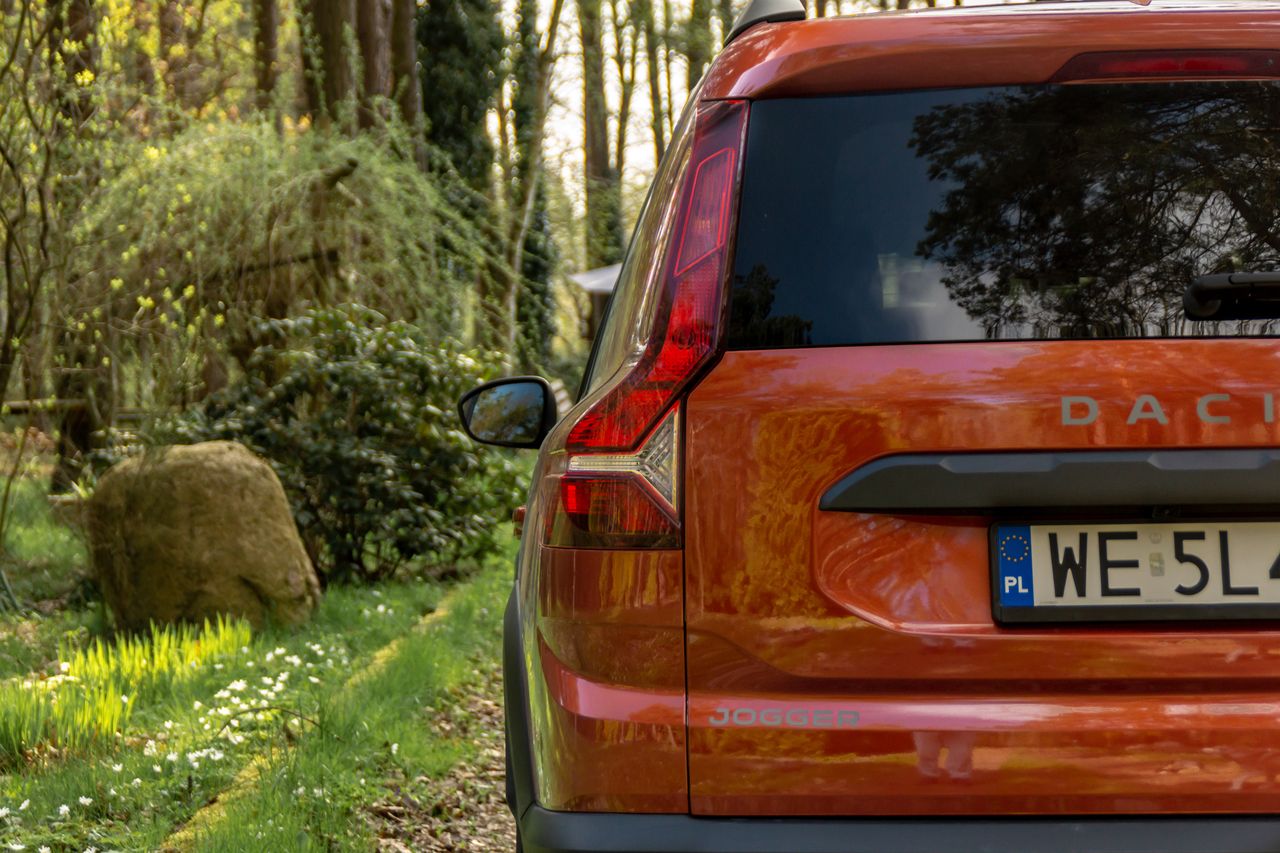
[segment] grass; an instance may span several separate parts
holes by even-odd
[[[18,614],[0,608],[0,680],[39,671],[53,674],[51,669],[57,662],[59,649],[86,643],[106,629],[101,605],[86,601],[82,593],[87,575],[87,549],[80,534],[56,518],[45,496],[46,472],[34,469],[14,481],[5,536],[5,557],[1,563],[20,603],[27,609]]]
[[[230,803],[191,840],[197,849],[369,849],[372,841],[364,824],[352,816],[384,791],[381,783],[389,773],[436,775],[469,753],[470,745],[427,727],[427,710],[441,693],[472,676],[476,654],[497,655],[502,597],[509,584],[509,562],[501,561],[458,589],[447,612],[432,618],[423,630],[414,630],[439,604],[446,591],[440,584],[409,581],[372,588],[331,588],[312,621],[299,631],[268,630],[257,636],[213,639],[216,653],[196,653],[209,637],[202,633],[163,633],[144,639],[65,648],[67,671],[84,675],[78,685],[94,684],[114,688],[123,713],[113,736],[68,748],[27,749],[23,763],[0,775],[0,847],[16,844],[60,850],[151,850],[165,846],[168,837],[253,765],[254,795]],[[12,715],[8,706],[26,701],[12,693],[0,695],[0,713],[22,719],[41,719],[38,711]],[[8,736],[0,725],[0,738],[40,738],[31,729]],[[379,661],[366,677],[352,678]]]
[[[329,850],[370,850],[375,844],[358,812],[387,793],[386,779],[393,778],[409,789],[415,779],[439,776],[459,762],[474,757],[474,742],[428,726],[429,715],[451,688],[478,677],[478,659],[495,660],[500,652],[502,603],[509,588],[509,571],[499,566],[484,573],[449,599],[448,611],[419,631],[408,633],[375,671],[352,680],[344,690],[327,699],[317,708],[317,724],[293,748],[280,752],[261,770],[254,796],[235,798],[215,825],[196,836],[196,849],[203,851],[241,851],[254,849]]]
[[[475,740],[438,723],[438,704],[497,665],[503,597],[509,587],[510,549],[479,574],[453,588],[434,580],[406,580],[373,587],[330,587],[310,623],[296,630],[271,628],[253,636],[241,622],[156,630],[140,636],[113,636],[103,607],[87,582],[87,549],[79,534],[56,517],[44,495],[45,474],[32,468],[14,482],[3,560],[23,612],[0,611],[0,850],[152,850],[173,847],[200,850],[292,849],[367,850],[375,844],[366,815],[394,789],[433,803],[426,783],[478,751]]]

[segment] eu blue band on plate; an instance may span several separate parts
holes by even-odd
[[[998,551],[998,579],[1000,604],[1007,606],[1032,606],[1034,602],[1030,528],[1026,526],[1002,526],[997,529],[995,545]]]

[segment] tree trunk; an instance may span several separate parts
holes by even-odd
[[[48,0],[49,20],[48,51],[51,64],[59,63],[64,71],[57,83],[58,99],[62,113],[72,123],[72,127],[78,130],[93,112],[90,86],[78,84],[83,75],[96,74],[96,62],[92,0]],[[71,44],[74,49],[63,49]]]
[[[692,0],[691,10],[686,30],[686,54],[688,73],[688,90],[691,94],[710,62],[712,51],[711,26],[711,17],[712,9],[711,0]]]
[[[394,94],[403,120],[411,127],[416,127],[420,121],[423,107],[419,73],[417,65],[416,14],[416,0],[392,0],[391,41],[391,70]]]
[[[717,5],[717,15],[720,24],[722,40],[727,37],[732,28],[734,20],[733,4],[733,0],[718,0]]]
[[[133,53],[133,72],[139,89],[147,96],[153,95],[156,81],[152,58],[143,47],[153,23],[151,16],[152,3],[148,0],[134,0],[133,17],[133,25],[130,40],[130,48]]]
[[[390,44],[389,31],[392,11],[387,0],[361,0],[357,5],[356,29],[362,63],[363,76],[359,118],[361,127],[371,127],[377,122],[375,100],[390,95]]]
[[[663,98],[658,36],[654,17],[653,0],[637,0],[635,7],[645,41],[646,67],[650,100],[650,122],[651,134],[655,152],[655,163],[660,162],[665,152],[666,142],[666,124]]]
[[[579,0],[578,7],[583,57],[585,189],[586,193],[586,258],[589,268],[616,263],[622,255],[619,186],[618,174],[611,168],[608,129],[608,110],[605,91],[603,32],[601,21],[601,0]]]
[[[665,89],[667,96],[666,123],[668,139],[672,136],[674,129],[674,116],[676,108],[674,97],[675,90],[672,83],[673,73],[673,12],[671,0],[663,0],[663,33],[662,37]]]
[[[314,119],[322,125],[340,121],[343,106],[352,100],[355,90],[355,82],[348,51],[348,33],[354,33],[356,20],[356,0],[304,0],[302,7],[302,54],[309,107]]]
[[[89,401],[87,406],[70,408],[60,413],[57,449],[58,462],[51,487],[55,491],[67,491],[79,478],[87,452],[92,448],[95,435],[111,424],[114,405],[114,388],[107,373],[102,368],[100,355],[89,328],[77,329],[69,321],[58,338],[57,350],[66,359],[54,382],[54,395],[61,399],[84,399]],[[92,110],[91,87],[79,84],[79,80],[96,76],[98,70],[92,0],[50,0],[49,53],[60,62],[64,72],[56,80],[56,96],[72,134],[83,135]],[[62,282],[57,292],[61,300],[57,307],[68,314],[85,302],[76,297],[79,281]],[[55,191],[55,204],[74,205],[80,200],[70,196],[87,182],[61,185]],[[0,391],[7,389],[12,360],[6,357],[4,361],[8,367]],[[28,297],[35,300],[39,295],[33,291]]]
[[[159,8],[158,22],[159,26],[159,56],[164,72],[164,80],[173,99],[182,106],[189,104],[192,67],[190,63],[190,57],[186,50],[186,37],[182,6],[179,0],[163,0]]]
[[[634,14],[634,7],[628,6],[625,21],[619,6],[619,0],[610,0],[610,7],[615,49],[613,58],[618,76],[619,99],[616,120],[616,139],[613,168],[620,181],[624,171],[631,107],[637,75],[639,30]]]
[[[259,109],[264,111],[271,108],[278,75],[278,53],[279,11],[277,0],[253,0],[255,29],[254,36],[257,103]]]

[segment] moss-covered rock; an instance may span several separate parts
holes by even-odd
[[[257,627],[269,620],[291,625],[305,621],[319,602],[320,588],[313,566],[303,547],[282,486],[269,464],[235,442],[216,441],[192,445],[155,449],[115,465],[103,475],[88,506],[88,528],[95,572],[105,597],[121,627],[136,629],[153,622],[199,621],[220,613],[245,616]]]

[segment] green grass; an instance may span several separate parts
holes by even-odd
[[[45,494],[46,474],[34,472],[15,480],[11,494],[11,508],[5,536],[5,559],[0,562],[20,603],[28,610],[17,614],[0,608],[0,680],[37,671],[52,674],[59,648],[85,643],[105,630],[105,618],[100,604],[88,604],[79,596],[88,573],[87,549],[80,534],[54,517]],[[0,492],[4,486],[4,478],[0,477]]]
[[[345,733],[361,709],[369,710],[370,731],[387,738],[402,734],[409,747],[400,757],[429,759],[432,749],[418,749],[412,737],[412,701],[430,696],[436,682],[457,665],[447,660],[420,664],[426,679],[409,694],[394,692],[387,683],[370,684],[356,696],[342,700],[341,687],[380,649],[404,634],[437,605],[446,590],[440,584],[407,581],[374,588],[330,588],[312,622],[297,631],[267,630],[230,654],[187,660],[182,678],[170,677],[148,689],[136,654],[111,657],[114,644],[79,652],[69,649],[69,667],[78,659],[108,682],[127,669],[125,658],[134,660],[133,676],[139,686],[113,744],[99,744],[88,753],[34,752],[25,764],[0,775],[0,847],[18,842],[33,851],[43,844],[55,849],[153,850],[161,846],[170,833],[225,788],[242,768],[259,756],[281,752],[287,762],[311,761],[308,743],[331,732],[354,747],[357,738]],[[497,632],[498,609],[482,615],[474,608],[457,610],[458,618],[493,620],[487,631]],[[323,767],[307,767],[312,787],[334,790]],[[447,629],[447,636],[473,637],[487,630],[474,625]],[[375,767],[379,755],[369,753],[361,762]],[[490,589],[491,571],[474,588]],[[446,754],[423,765],[437,768]],[[358,740],[363,749],[371,733]],[[313,728],[302,717],[320,724]]]
[[[86,547],[83,537],[76,531],[57,519],[48,502],[46,479],[21,475],[13,484],[10,496],[11,503],[5,533],[5,549],[10,559],[4,567],[20,602],[27,605],[72,593],[86,573],[88,564]],[[0,476],[0,495],[3,491],[5,479]]]
[[[428,714],[453,688],[476,677],[479,659],[496,660],[500,652],[502,606],[511,583],[508,567],[492,568],[451,597],[448,613],[421,632],[410,633],[384,664],[366,679],[323,701],[317,709],[317,725],[293,748],[282,752],[265,767],[253,796],[235,799],[214,826],[196,837],[199,851],[231,851],[282,849],[303,851],[370,850],[376,845],[358,811],[388,793],[383,782],[390,777],[402,780],[439,776],[460,761],[472,757],[475,744],[428,726]]]

